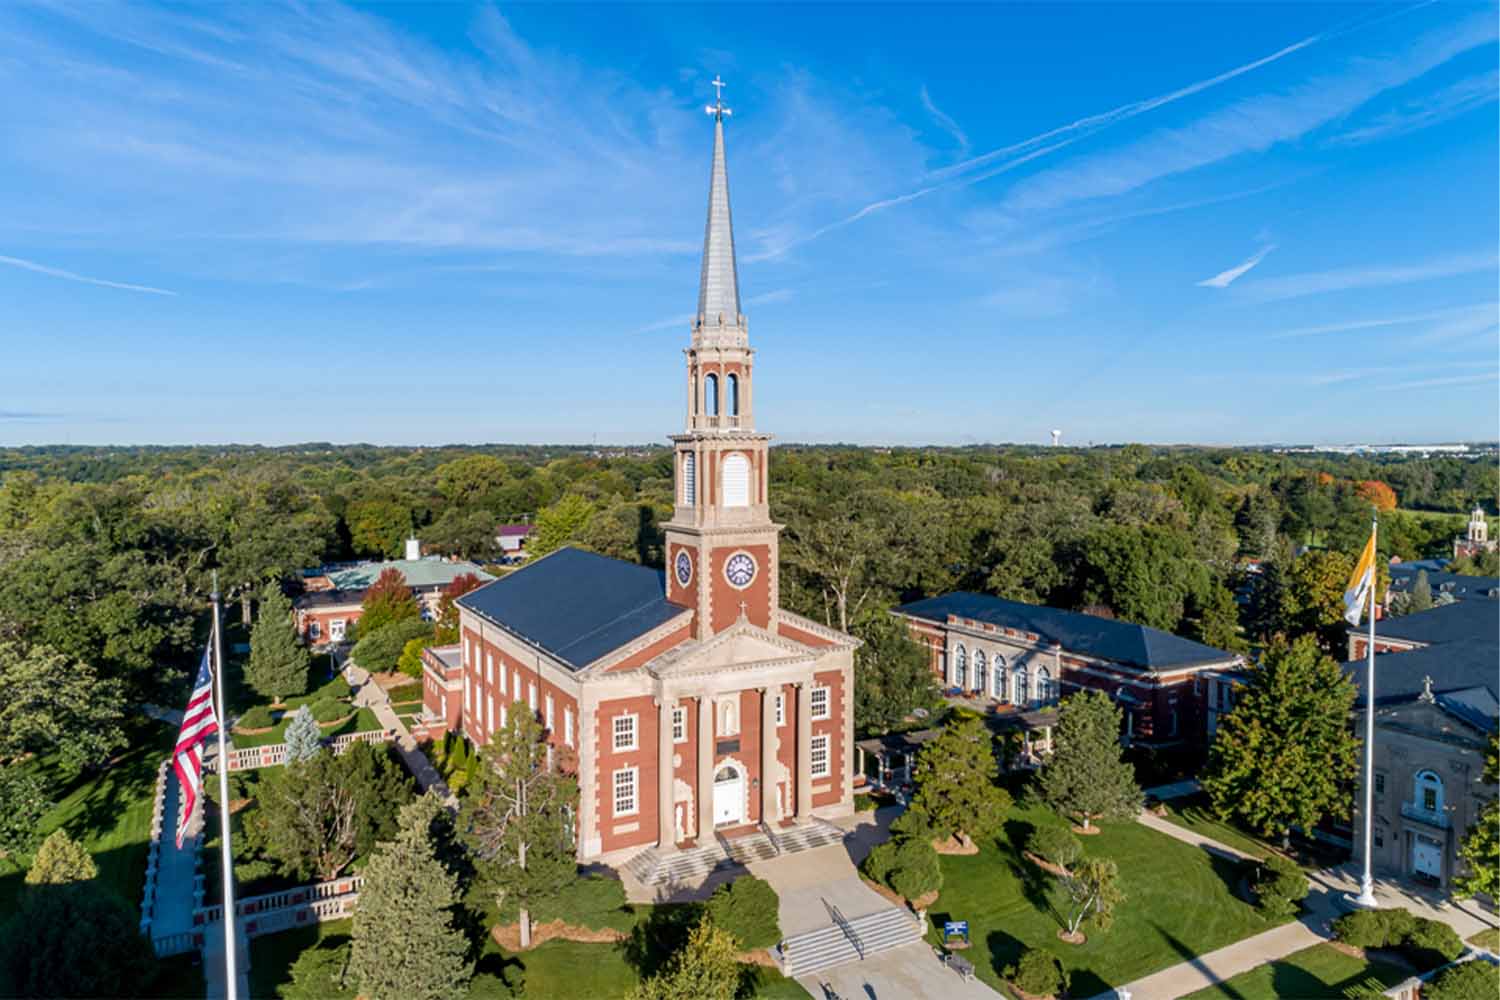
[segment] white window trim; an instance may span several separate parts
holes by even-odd
[[[830,688],[826,686],[819,686],[815,685],[812,689],[809,700],[810,708],[810,719],[814,721],[823,721],[831,718],[831,707],[832,701]],[[818,694],[822,692],[822,710],[820,714],[818,707]]]
[[[832,768],[831,753],[831,738],[827,734],[812,737],[809,747],[809,761],[810,777],[814,779],[830,777]],[[823,750],[823,766],[820,772],[817,762],[818,758],[816,750],[821,743]]]
[[[686,742],[687,736],[687,712],[685,707],[677,706],[672,709],[671,721],[672,731],[672,740],[674,744]]]
[[[639,791],[638,768],[632,766],[614,770],[612,777],[612,815],[616,817],[629,816],[637,814],[639,810]],[[622,810],[620,806],[620,780],[622,776],[627,774],[631,776],[629,782],[630,787],[629,806]]]
[[[492,651],[485,651],[485,681],[487,685],[493,685],[493,672],[494,664]]]
[[[512,701],[520,701],[521,683],[519,672],[512,673]]]
[[[573,712],[570,707],[565,707],[564,712],[565,733],[564,738],[566,744],[571,747],[574,742],[574,729]]]
[[[548,694],[545,699],[545,726],[551,732],[554,728],[554,697]]]
[[[527,685],[528,695],[527,700],[529,709],[535,714],[538,706],[536,683],[529,681]]]
[[[611,726],[612,739],[611,744],[613,751],[617,753],[635,751],[639,749],[639,725],[638,714],[622,714],[614,717]],[[621,745],[621,736],[620,723],[627,719],[629,723],[629,745]]]

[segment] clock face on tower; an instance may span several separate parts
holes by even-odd
[[[679,551],[675,561],[675,574],[680,586],[687,587],[691,581],[693,569],[691,557],[686,551]]]
[[[731,556],[726,563],[724,572],[726,580],[737,589],[744,589],[754,580],[757,569],[755,561],[750,555],[740,552]]]

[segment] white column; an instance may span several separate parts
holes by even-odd
[[[658,699],[658,848],[670,848],[675,846],[674,813],[673,792],[674,788],[672,760],[673,754],[672,728],[673,700],[664,696]]]
[[[810,766],[810,751],[812,735],[811,720],[811,681],[797,684],[797,701],[796,782],[796,813],[798,818],[804,820],[810,817],[812,809],[812,794]]]
[[[775,712],[775,702],[779,689],[774,687],[764,687],[760,689],[761,695],[761,760],[760,764],[761,802],[761,819],[763,823],[771,823],[781,818],[776,814],[777,802],[775,782],[775,764],[777,752],[777,736]]]
[[[713,775],[713,717],[711,700],[706,694],[698,696],[698,721],[697,738],[698,742],[697,835],[699,846],[703,846],[713,829],[712,815]]]

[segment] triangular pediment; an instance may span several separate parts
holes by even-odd
[[[669,651],[647,664],[647,669],[658,676],[667,676],[708,672],[753,664],[789,663],[809,660],[817,656],[818,651],[742,621],[706,641],[684,644]]]

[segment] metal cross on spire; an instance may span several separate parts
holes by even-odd
[[[726,116],[732,115],[732,110],[724,106],[722,99],[722,90],[726,85],[717,74],[711,83],[715,88],[716,92],[715,103],[705,106],[705,112],[715,116],[716,120],[721,120]]]

